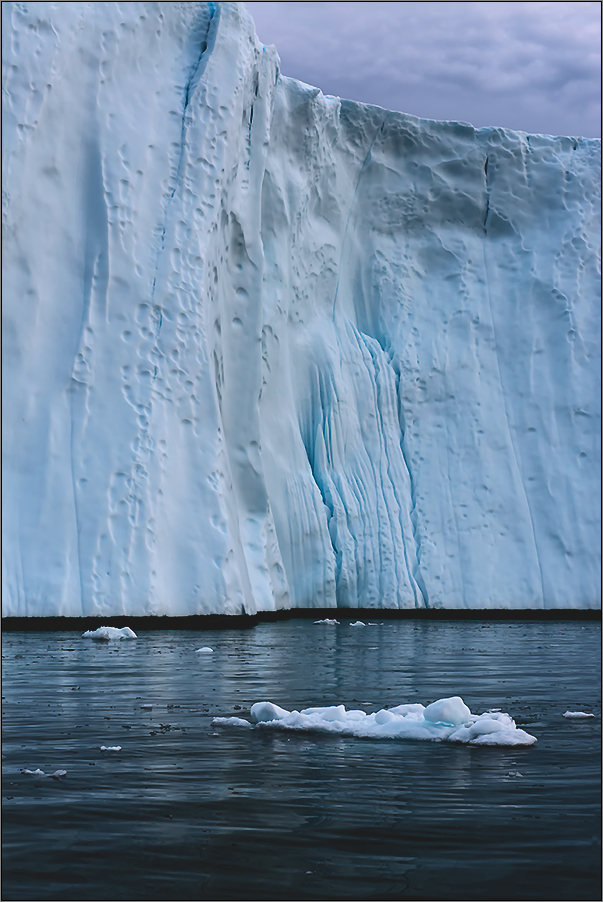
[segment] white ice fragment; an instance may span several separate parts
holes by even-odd
[[[375,714],[375,723],[381,725],[393,721],[396,715],[391,712],[390,710],[382,709]]]
[[[353,712],[346,712],[345,705],[339,705],[337,706],[332,706],[316,708],[311,708],[303,709],[300,713],[302,716],[307,715],[307,716],[318,715],[324,722],[340,722],[344,723],[348,717]]]
[[[566,711],[562,716],[569,719],[579,719],[594,718],[595,714],[579,711],[574,712],[570,711]]]
[[[152,704],[144,704],[139,707],[142,709],[146,709],[146,710],[154,708]]]
[[[499,746],[527,746],[536,743],[537,738],[520,729],[514,728],[515,729],[498,732],[485,733],[469,739],[469,744],[474,745]],[[461,741],[465,742],[467,740],[460,740],[449,737],[451,741]]]
[[[48,774],[38,768],[36,770],[24,769],[20,770],[22,774],[36,776],[43,776],[51,778],[57,780],[63,777],[67,774],[67,770],[59,769],[52,773]]]
[[[196,650],[196,653],[213,653],[213,649],[210,647],[206,646],[200,648]]]
[[[339,621],[335,620],[337,619],[331,619],[327,618],[322,620],[314,621],[315,624],[322,624],[320,623],[335,625],[339,625]]]
[[[416,717],[422,718],[426,707],[419,703],[411,703],[407,704],[402,704],[398,706],[387,709],[389,713],[395,714],[402,716],[412,715]]]
[[[109,626],[104,626],[92,631],[89,630],[83,633],[83,638],[90,638],[96,641],[105,641],[127,639],[136,639],[137,635],[128,626],[121,629]]]
[[[267,722],[275,720],[279,720],[287,716],[290,712],[270,702],[260,702],[253,705],[250,710],[251,718],[254,723]]]
[[[352,623],[350,623],[350,626],[366,626],[366,624],[361,621],[356,621]]]
[[[453,697],[439,700],[427,706],[424,713],[425,720],[435,723],[445,723],[455,726],[459,726],[468,721],[471,716],[471,712],[460,697]]]
[[[111,747],[101,746],[99,750],[104,751],[114,752],[121,751],[121,746],[115,746]]]
[[[507,776],[512,777],[522,777],[523,775],[518,771],[511,771],[509,772],[508,772]]]
[[[250,722],[242,718],[233,716],[231,717],[216,717],[212,719],[212,724],[224,726],[234,726],[246,728],[251,728],[254,726]],[[211,734],[215,736],[220,734]]]

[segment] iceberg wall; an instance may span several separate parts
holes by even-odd
[[[599,229],[600,141],[558,138],[428,120],[327,96],[280,73],[277,52],[261,44],[241,3],[3,3],[4,465],[3,614],[12,616],[240,613],[294,607],[599,608]]]

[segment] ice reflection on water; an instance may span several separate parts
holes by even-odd
[[[3,636],[5,736],[3,767],[4,840],[3,899],[590,899],[599,898],[600,625],[595,623],[393,622],[353,630],[344,619],[339,626],[299,621],[260,625],[249,631],[145,632],[135,641],[97,644],[76,633],[8,633]],[[458,747],[442,743],[354,739],[320,735],[215,729],[212,716],[247,716],[252,703],[266,699],[290,709],[333,703],[372,710],[405,702],[428,702],[458,693],[475,713],[498,706],[539,739],[536,747],[511,749]],[[22,768],[66,771],[63,781],[20,774]],[[595,712],[595,720],[569,721],[561,716],[568,709]],[[100,752],[100,746],[122,745],[121,752]],[[215,649],[211,656],[194,653],[205,644]]]

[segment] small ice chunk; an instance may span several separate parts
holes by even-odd
[[[511,771],[509,772],[508,772],[507,776],[512,777],[522,777],[523,775],[518,771]]]
[[[401,716],[413,715],[415,719],[422,718],[426,707],[419,703],[408,703],[387,709],[389,713]]]
[[[128,627],[123,627],[121,631],[122,635],[122,638],[129,639],[137,639],[137,636],[133,630]]]
[[[136,639],[137,635],[128,626],[121,629],[109,626],[104,626],[92,631],[89,630],[83,633],[83,638],[90,638],[96,641],[108,641],[116,639]]]
[[[472,715],[470,720],[448,737],[450,741],[455,742],[470,743],[474,745],[506,746],[523,745],[530,745],[536,742],[536,738],[524,731],[517,728],[514,721],[508,714],[500,712],[487,712],[479,716]]]
[[[276,720],[280,720],[287,716],[290,712],[270,702],[260,702],[253,705],[250,711],[253,723],[266,722]]]
[[[499,732],[485,733],[469,740],[471,745],[502,746],[527,746],[536,743],[537,739],[533,736],[522,730],[517,728],[507,730],[503,730]],[[454,737],[450,737],[451,741]]]
[[[146,710],[154,708],[152,704],[144,704],[139,707],[142,709],[146,709]]]
[[[115,746],[111,747],[101,746],[99,750],[104,751],[114,752],[121,751],[122,746]]]
[[[58,769],[54,772],[50,774],[46,774],[45,772],[38,768],[34,771],[27,769],[20,770],[22,774],[36,776],[43,776],[51,778],[57,780],[67,775],[67,771],[62,769]]]
[[[230,717],[215,717],[212,721],[212,725],[234,726],[246,728],[250,728],[254,725],[247,720],[234,716]],[[215,736],[219,734],[211,734]]]
[[[562,716],[569,719],[577,719],[594,718],[595,714],[579,711],[566,711]]]
[[[334,625],[339,625],[339,621],[335,620],[337,619],[331,619],[327,618],[322,620],[314,621],[314,624],[320,624],[322,623]]]
[[[350,623],[350,626],[363,626],[367,625],[363,622],[361,621],[356,621],[352,623]]]
[[[326,722],[345,722],[348,716],[351,712],[347,712],[344,705],[319,707],[304,709],[299,713],[302,715],[318,715],[320,719]]]
[[[459,696],[439,700],[427,706],[424,712],[424,719],[432,723],[443,723],[455,726],[459,726],[467,722],[471,716],[470,710]]]
[[[211,647],[205,646],[196,650],[196,653],[213,653],[213,649]]]
[[[388,723],[394,720],[396,715],[391,712],[391,711],[386,709],[382,709],[376,713],[374,719],[376,724],[380,724],[379,725]]]

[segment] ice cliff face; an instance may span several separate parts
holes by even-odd
[[[422,119],[321,95],[318,90],[279,75],[278,54],[258,43],[250,17],[239,4],[171,3],[4,3],[4,18],[4,602],[4,615],[181,614],[267,610],[297,606],[503,608],[598,607],[598,229],[599,141],[538,136]]]

